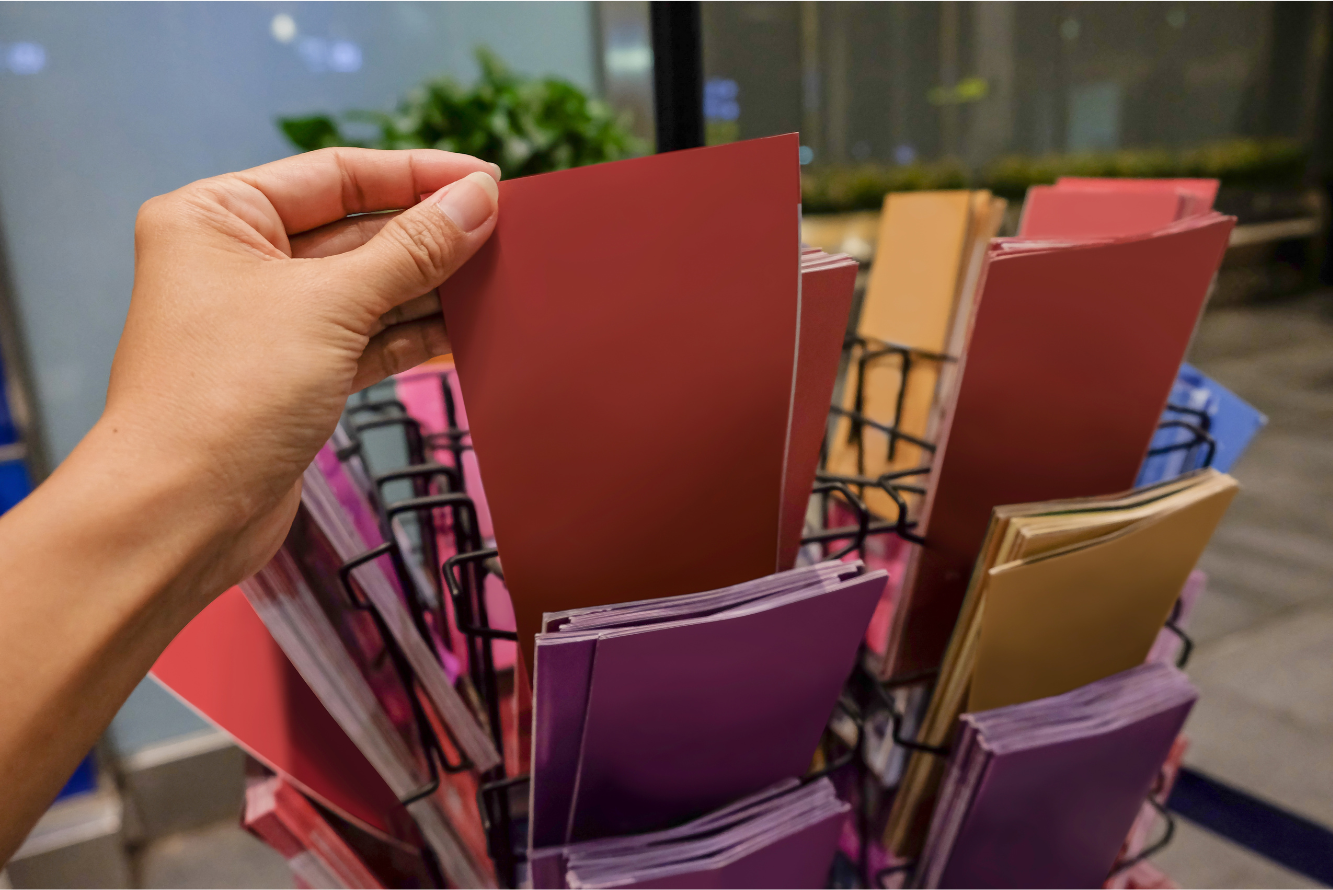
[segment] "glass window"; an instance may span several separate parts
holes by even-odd
[[[860,3],[709,3],[703,4],[707,131],[711,143],[800,130],[807,160],[815,164],[904,164],[953,158],[974,169],[1005,155],[1109,151],[1128,148],[1185,148],[1237,137],[1310,138],[1326,14],[1310,4],[1254,3]]]

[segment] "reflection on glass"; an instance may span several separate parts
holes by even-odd
[[[601,43],[600,50],[604,98],[632,135],[639,138],[650,151],[655,135],[653,103],[653,55],[647,2],[602,2],[593,5]]]
[[[1151,149],[1182,150],[1242,137],[1307,139],[1312,129],[1320,61],[1332,24],[1328,10],[1301,4],[1014,3],[707,3],[703,4],[706,113],[711,141],[723,132],[715,125],[726,121],[728,138],[751,138],[798,130],[816,165],[901,165],[950,161],[974,172],[1007,156]],[[737,115],[724,115],[719,84],[735,84]]]
[[[290,43],[297,34],[297,26],[295,20],[289,14],[281,13],[274,16],[270,24],[270,31],[275,40],[281,43]]]
[[[38,73],[46,66],[46,51],[41,45],[30,42],[19,42],[9,45],[5,50],[4,55],[6,67],[13,73],[19,75],[30,75]]]
[[[714,77],[706,80],[704,92],[704,112],[707,144],[714,145],[735,141],[739,136],[738,120],[740,116],[739,87],[735,80]]]
[[[327,72],[351,73],[360,70],[362,63],[362,53],[360,47],[351,41],[343,40],[331,41],[316,37],[302,37],[297,42],[297,51],[309,70],[316,73]]]

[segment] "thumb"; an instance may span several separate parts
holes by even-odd
[[[400,213],[361,247],[329,259],[340,267],[336,276],[347,296],[369,310],[372,320],[405,302],[435,289],[480,248],[493,231],[498,213],[498,185],[489,173],[475,171],[432,194],[416,206]]]

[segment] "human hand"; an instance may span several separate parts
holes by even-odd
[[[496,224],[498,168],[472,157],[431,150],[385,152],[357,149],[328,149],[197,182],[145,203],[136,222],[136,272],[130,311],[114,361],[104,417],[73,457],[84,460],[91,449],[118,474],[150,476],[188,486],[193,508],[204,511],[211,541],[199,541],[201,561],[181,568],[193,577],[190,610],[262,567],[281,544],[299,503],[301,473],[331,434],[350,393],[450,350],[436,288],[484,243]]]
[[[5,862],[153,661],[179,630],[219,593],[261,568],[281,545],[299,503],[301,474],[331,433],[351,392],[449,349],[435,289],[491,235],[497,215],[498,169],[474,158],[431,150],[393,152],[329,149],[198,182],[144,204],[136,224],[136,271],[130,310],[112,368],[105,413],[86,438],[32,494],[0,518],[0,578],[4,579],[0,648],[0,783],[5,792],[6,819],[0,821],[0,865]]]

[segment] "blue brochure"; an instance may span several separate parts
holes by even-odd
[[[1267,423],[1267,417],[1236,395],[1189,364],[1183,363],[1162,419],[1163,425],[1153,439],[1136,484],[1141,486],[1169,479],[1191,470],[1208,465],[1222,472],[1229,472],[1256,433]],[[1202,431],[1216,443],[1211,463],[1208,462],[1209,447]]]

